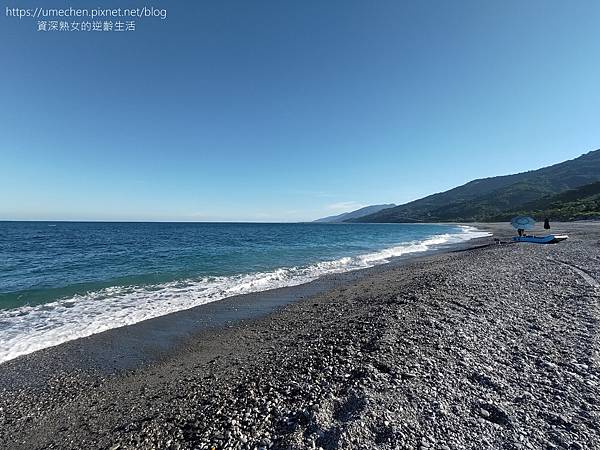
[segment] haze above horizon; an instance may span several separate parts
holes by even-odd
[[[0,85],[0,220],[185,221],[307,221],[373,204],[400,204],[480,178],[532,170],[571,159],[599,147],[600,88],[600,41],[594,36],[600,16],[599,1],[476,2],[319,1],[293,2],[270,1],[252,2],[226,1],[218,2],[158,2],[168,10],[168,18],[139,20],[135,33],[37,33],[34,22],[0,16],[1,58]],[[31,0],[31,7],[91,7],[85,0]],[[102,7],[121,6],[117,0],[102,1]]]

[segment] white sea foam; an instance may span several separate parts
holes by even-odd
[[[0,311],[0,363],[38,350],[114,328],[132,324],[148,319],[187,309],[235,295],[306,283],[323,275],[343,272],[370,267],[388,262],[392,258],[411,253],[423,252],[444,244],[456,243],[490,235],[471,227],[463,226],[460,233],[437,235],[425,240],[406,243],[379,251],[354,257],[346,257],[331,261],[326,261],[305,267],[280,268],[272,271],[224,277],[215,277],[184,280],[148,286],[115,286],[37,306],[26,306],[14,309]]]

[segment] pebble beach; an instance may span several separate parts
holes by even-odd
[[[553,224],[553,231],[568,233],[570,239],[555,245],[515,244],[508,239],[513,232],[506,225],[480,224],[495,236],[471,241],[466,248],[420,257],[327,285],[275,310],[213,329],[208,340],[202,332],[181,338],[158,356],[110,370],[72,363],[85,360],[87,341],[47,349],[0,364],[0,448],[13,449],[549,449],[600,449],[600,222]],[[127,331],[111,330],[116,341]]]

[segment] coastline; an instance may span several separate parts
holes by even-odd
[[[392,256],[386,256],[387,262],[373,262],[368,267],[354,268],[341,272],[325,273],[310,281],[297,283],[292,279],[289,285],[227,296],[191,307],[181,309],[166,313],[125,325],[118,326],[67,340],[16,356],[17,360],[35,353],[42,352],[37,358],[47,357],[51,361],[57,361],[56,354],[62,352],[48,352],[47,349],[59,346],[64,354],[79,355],[75,358],[58,357],[62,365],[61,370],[74,370],[83,367],[109,373],[116,371],[134,368],[142,364],[158,359],[195,334],[218,327],[231,326],[239,321],[261,317],[299,299],[329,290],[340,284],[355,281],[370,273],[405,263],[413,259],[467,247],[478,237],[455,242],[439,244],[425,250],[412,250],[400,255],[393,255],[394,248],[380,250],[368,256],[392,250]],[[0,387],[7,384],[15,384],[18,380],[14,377],[5,377],[6,382],[0,379]],[[0,366],[13,361],[15,357],[0,362]],[[56,362],[47,366],[56,368]],[[16,369],[12,372],[21,373],[21,369]],[[469,233],[478,232],[470,229]]]
[[[439,249],[407,254],[392,258],[388,263],[341,273],[324,275],[315,280],[301,284],[238,295],[200,305],[192,308],[171,313],[126,326],[110,329],[103,332],[61,343],[0,363],[0,389],[18,386],[22,387],[38,385],[58,374],[79,371],[101,374],[111,374],[133,369],[158,361],[184,345],[190,339],[210,339],[211,334],[217,329],[236,326],[242,322],[259,319],[297,301],[332,290],[344,284],[356,282],[365,277],[422,258],[427,258],[437,254],[469,248],[480,242],[487,242],[490,238],[476,238],[468,241],[447,245]]]
[[[456,434],[467,425],[474,440],[460,444],[469,448],[483,436],[494,449],[497,443],[518,442],[514,430],[524,426],[525,420],[505,404],[515,389],[496,368],[483,368],[483,356],[494,358],[494,348],[469,347],[468,330],[486,339],[486,346],[499,346],[471,325],[480,321],[478,311],[484,310],[487,325],[518,347],[509,327],[521,326],[521,318],[508,326],[485,303],[498,302],[517,316],[533,306],[512,304],[511,294],[522,280],[513,280],[514,273],[548,271],[548,255],[567,263],[587,251],[590,255],[590,276],[598,278],[598,224],[564,225],[578,230],[565,246],[480,246],[488,242],[467,241],[467,250],[412,257],[407,261],[336,275],[332,279],[258,294],[263,302],[270,296],[269,311],[247,309],[252,315],[239,322],[236,309],[248,304],[248,297],[224,300],[199,307],[222,309],[204,331],[171,336],[167,328],[180,331],[198,326],[198,311],[188,310],[53,347],[0,364],[2,397],[0,415],[0,445],[9,448],[76,448],[84,443],[89,448],[153,448],[223,447],[228,441],[232,448],[310,448],[311,444],[325,448],[392,448],[399,445],[440,449],[440,426],[457,425],[442,444],[454,449],[460,443]],[[533,302],[562,300],[559,288],[587,304],[597,293],[574,272],[568,271],[549,288],[537,283],[527,286]],[[561,404],[562,409],[599,393],[597,357],[590,356],[585,362],[567,362],[550,372],[575,371],[581,379],[597,383]],[[457,386],[445,387],[457,372],[465,373],[467,387],[482,397],[466,398],[470,406],[457,412],[449,400]],[[551,441],[546,427],[539,425],[537,416],[531,419],[540,430],[526,437],[536,443]],[[594,342],[597,326],[590,322],[582,343]],[[141,350],[144,357],[114,362],[115,357]],[[585,433],[576,439],[593,438],[585,424],[569,416]],[[493,270],[502,274],[501,280],[487,279]],[[484,224],[494,229],[501,238],[505,228]],[[300,302],[282,301],[300,295]],[[570,430],[562,441],[579,442],[569,437]],[[150,338],[152,350],[142,349]],[[548,403],[537,408],[556,409]],[[168,344],[161,352],[161,339]],[[522,259],[514,261],[515,250]],[[446,375],[439,380],[436,371]]]

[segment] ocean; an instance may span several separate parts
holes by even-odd
[[[383,264],[398,256],[421,253],[486,235],[472,227],[434,224],[310,224],[202,223],[109,223],[87,222],[0,222],[0,362],[63,342],[240,294],[305,283],[327,274],[344,272]]]

